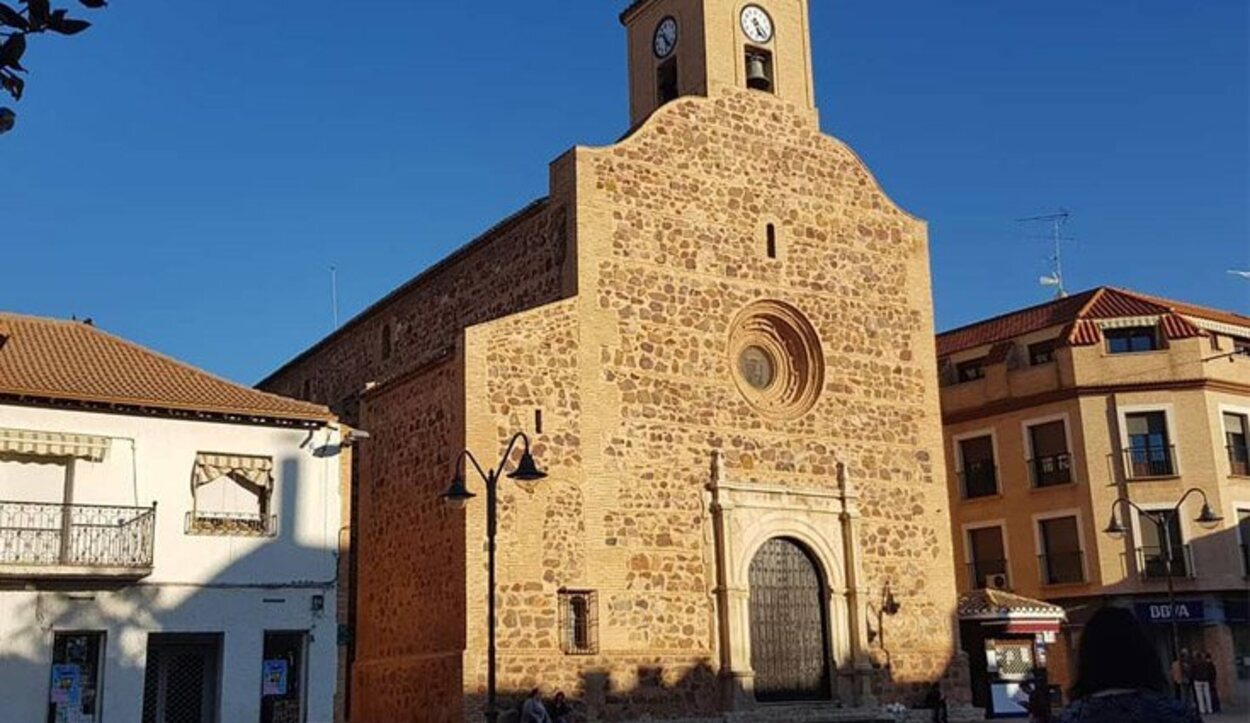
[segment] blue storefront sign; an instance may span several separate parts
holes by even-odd
[[[1199,623],[1205,621],[1205,607],[1203,601],[1178,601],[1173,605],[1166,602],[1150,603],[1136,603],[1134,607],[1136,616],[1142,621],[1148,623],[1170,623],[1174,621],[1178,623]]]

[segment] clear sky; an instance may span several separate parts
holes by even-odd
[[[46,315],[92,317],[104,328],[242,382],[253,383],[331,330],[329,266],[338,266],[340,313],[345,319],[547,189],[547,164],[572,145],[610,143],[628,127],[624,34],[615,17],[627,2],[374,0],[281,2],[233,0],[117,1],[90,16],[97,25],[76,38],[35,38],[25,60],[31,72],[16,131],[0,138],[0,309]],[[1250,282],[1225,274],[1228,268],[1250,268],[1250,9],[1246,0],[812,0],[816,84],[824,128],[858,150],[897,203],[930,221],[938,326],[944,329],[1048,298],[1036,281],[1047,269],[1048,246],[1015,219],[1065,208],[1073,212],[1065,261],[1070,286],[1119,285],[1244,312],[1250,311]]]

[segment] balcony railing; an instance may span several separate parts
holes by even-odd
[[[968,463],[960,473],[965,498],[970,499],[998,494],[996,466],[990,463]]]
[[[1227,449],[1230,465],[1230,470],[1233,475],[1244,476],[1250,476],[1250,448],[1246,445],[1228,445]]]
[[[1039,565],[1042,585],[1052,585],[1082,583],[1086,581],[1083,551],[1072,551],[1039,555]]]
[[[1032,476],[1032,485],[1038,488],[1072,483],[1071,456],[1067,452],[1059,454],[1035,458],[1029,461],[1029,466]]]
[[[971,589],[982,589],[996,587],[989,582],[992,578],[1000,576],[1004,579],[1008,579],[1008,564],[1006,560],[976,560],[967,564],[971,582]]]
[[[133,507],[0,501],[0,575],[44,576],[87,575],[94,574],[140,577],[150,573],[153,563],[156,507]]]
[[[1167,446],[1139,447],[1124,450],[1126,479],[1133,480],[1176,476],[1175,445]]]
[[[1162,580],[1168,577],[1169,566],[1165,548],[1158,546],[1144,546],[1137,549],[1137,567],[1140,578],[1150,580]],[[1193,562],[1192,551],[1189,545],[1180,545],[1172,547],[1170,568],[1172,578],[1189,578],[1194,577],[1195,573]]]
[[[188,535],[261,537],[272,537],[277,535],[277,519],[275,515],[267,515],[247,513],[225,512],[193,511],[186,514],[185,531]]]

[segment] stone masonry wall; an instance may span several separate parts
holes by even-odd
[[[532,204],[393,293],[258,385],[266,391],[328,404],[349,424],[358,421],[357,399],[369,382],[383,384],[446,354],[466,327],[571,296],[572,253],[568,245],[567,215],[564,205],[545,200]],[[383,327],[391,326],[392,349],[389,358],[383,358]]]
[[[361,444],[357,554],[357,657],[353,671],[352,720],[394,723],[440,723],[460,720],[461,651],[464,647],[465,575],[465,543],[463,515],[447,508],[439,497],[450,481],[454,454],[463,447],[463,381],[461,360],[454,358],[401,379],[365,397],[361,420],[372,436]]]

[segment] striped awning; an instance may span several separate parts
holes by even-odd
[[[71,458],[101,462],[107,454],[110,444],[109,438],[91,435],[43,431],[0,428],[0,454],[6,454],[38,457]]]
[[[197,488],[222,477],[228,477],[248,482],[267,491],[273,488],[273,461],[271,457],[202,452],[197,454],[193,478],[193,486]]]

